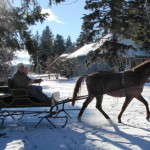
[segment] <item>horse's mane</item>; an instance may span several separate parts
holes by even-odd
[[[141,72],[146,69],[149,68],[150,68],[150,60],[148,60],[140,64],[133,68],[133,71],[137,72]]]

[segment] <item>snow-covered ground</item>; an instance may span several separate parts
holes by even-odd
[[[69,111],[69,113],[72,117],[68,122],[65,128],[50,128],[48,123],[44,122],[35,129],[34,126],[37,120],[35,116],[26,116],[21,120],[13,120],[8,117],[5,123],[5,128],[0,129],[0,133],[6,133],[5,136],[0,137],[0,150],[64,150],[150,150],[150,123],[146,119],[146,112],[145,108],[142,103],[136,100],[132,101],[123,115],[122,119],[123,123],[121,124],[117,123],[117,116],[121,109],[124,98],[116,98],[105,95],[103,102],[103,107],[106,113],[111,117],[111,121],[106,120],[99,111],[95,109],[95,100],[93,100],[84,113],[82,118],[82,122],[78,122],[76,118],[79,110]],[[45,81],[41,84],[45,93],[48,94],[52,92],[60,91],[61,99],[71,97],[76,80],[77,79],[71,79],[69,80],[64,79],[60,80],[50,81]],[[150,84],[145,84],[144,90],[142,94],[150,105]],[[83,101],[77,101],[75,108],[81,108]],[[87,93],[85,85],[81,93],[81,94],[86,95]],[[69,106],[66,107],[72,107],[71,105]]]

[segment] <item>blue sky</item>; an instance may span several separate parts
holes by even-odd
[[[53,4],[50,8],[50,6],[48,6],[48,0],[38,0],[43,10],[43,14],[45,12],[47,12],[51,15],[41,24],[42,23],[38,23],[30,28],[31,29],[33,34],[36,34],[36,31],[38,31],[40,35],[47,25],[48,26],[51,28],[51,29],[55,37],[57,33],[58,34],[62,35],[65,39],[70,35],[73,42],[75,42],[80,33],[81,29],[82,21],[81,16],[82,18],[84,13],[85,15],[86,11],[84,9],[85,1],[83,0],[77,0],[79,1],[73,0],[65,0],[67,1],[60,4],[56,5]],[[17,2],[19,3],[19,0],[15,0]],[[71,4],[72,2],[76,2],[72,4]]]

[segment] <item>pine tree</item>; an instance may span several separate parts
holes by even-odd
[[[32,51],[31,47],[30,47],[32,42],[32,38],[30,33],[29,28],[30,25],[34,25],[37,21],[40,21],[42,23],[44,21],[48,14],[41,14],[41,7],[37,1],[38,0],[24,0],[20,1],[21,5],[16,7],[14,4],[14,1],[10,0],[0,0],[0,44],[5,45],[5,47],[11,47],[13,50],[16,49],[20,48],[22,45],[26,45],[27,50]],[[59,3],[65,1],[63,0],[49,0],[49,3],[50,5]],[[3,44],[4,40],[6,42]]]
[[[86,34],[83,30],[81,33],[80,31],[80,34],[76,41],[76,46],[81,47],[86,43],[88,43],[88,41],[84,39],[86,39]]]
[[[145,2],[149,2],[144,0],[140,0],[134,1],[135,0],[130,0],[128,3],[128,17],[127,19],[129,23],[128,28],[129,29],[125,32],[125,36],[131,39],[132,39],[143,48],[147,50],[150,50],[150,29],[150,4]]]
[[[57,34],[55,39],[54,42],[53,50],[55,55],[60,55],[66,51],[65,42],[63,36],[62,36],[58,34]]]
[[[65,41],[65,46],[67,51],[72,48],[73,44],[71,40],[71,38],[72,37],[68,36],[66,42]]]
[[[49,56],[50,57],[52,54],[53,56],[53,39],[54,41],[53,36],[51,29],[50,30],[49,26],[45,26],[47,27],[43,30],[41,38],[41,43],[40,47],[41,47],[40,53],[39,60],[44,68],[46,62]]]
[[[112,1],[108,0],[96,1],[90,0],[86,0],[86,4],[85,9],[90,11],[92,12],[88,14],[83,17],[83,23],[82,28],[83,30],[81,35],[82,39],[85,43],[98,41],[106,35],[110,33],[112,34],[112,38],[102,45],[104,46],[100,48],[98,52],[96,51],[92,53],[90,53],[91,60],[96,60],[98,55],[100,50],[101,52],[101,57],[104,56],[107,61],[111,64],[116,63],[117,65],[119,57],[119,55],[118,57],[119,52],[124,52],[130,48],[130,46],[125,45],[118,43],[119,38],[124,38],[131,39],[141,46],[148,49],[149,43],[148,38],[149,40],[149,24],[150,26],[149,20],[147,16],[149,11],[145,11],[149,9],[148,4],[147,7],[144,6],[145,2],[144,0],[114,0]]]
[[[0,47],[6,48],[6,47],[11,49],[13,50],[17,47],[18,49],[19,45],[19,44],[16,38],[14,33],[16,29],[15,28],[13,25],[13,21],[10,20],[13,20],[14,14],[13,15],[12,11],[8,5],[6,1],[2,0],[0,0],[1,5],[0,6]]]
[[[41,14],[41,7],[37,1],[38,0],[22,0],[20,1],[21,5],[16,7],[13,0],[0,0],[0,54],[1,56],[5,55],[7,57],[1,57],[0,59],[3,63],[0,64],[3,66],[9,66],[10,62],[13,58],[13,51],[17,50],[25,46],[31,55],[36,52],[35,51],[35,45],[36,41],[32,37],[31,33],[29,29],[29,26],[33,25],[37,22],[40,21],[41,23],[44,21],[48,14]],[[63,0],[49,0],[50,5],[59,3],[65,1]]]
[[[38,32],[39,31],[37,31],[35,36],[33,36],[32,41],[33,49],[32,47],[32,52],[30,53],[32,65],[32,70],[34,71],[41,72],[37,69],[37,65],[40,64],[40,58],[39,60],[40,56],[40,50],[41,52],[40,43],[40,38],[41,38]]]

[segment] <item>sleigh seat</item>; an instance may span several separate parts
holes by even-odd
[[[50,107],[50,103],[43,102],[38,100],[34,98],[29,96],[27,89],[19,88],[14,87],[13,79],[12,78],[8,78],[8,87],[5,87],[5,90],[3,89],[3,92],[0,92],[0,108],[9,108],[9,107],[11,108],[18,107],[16,108],[21,107],[46,107],[46,106]],[[3,87],[1,87],[2,90]]]

